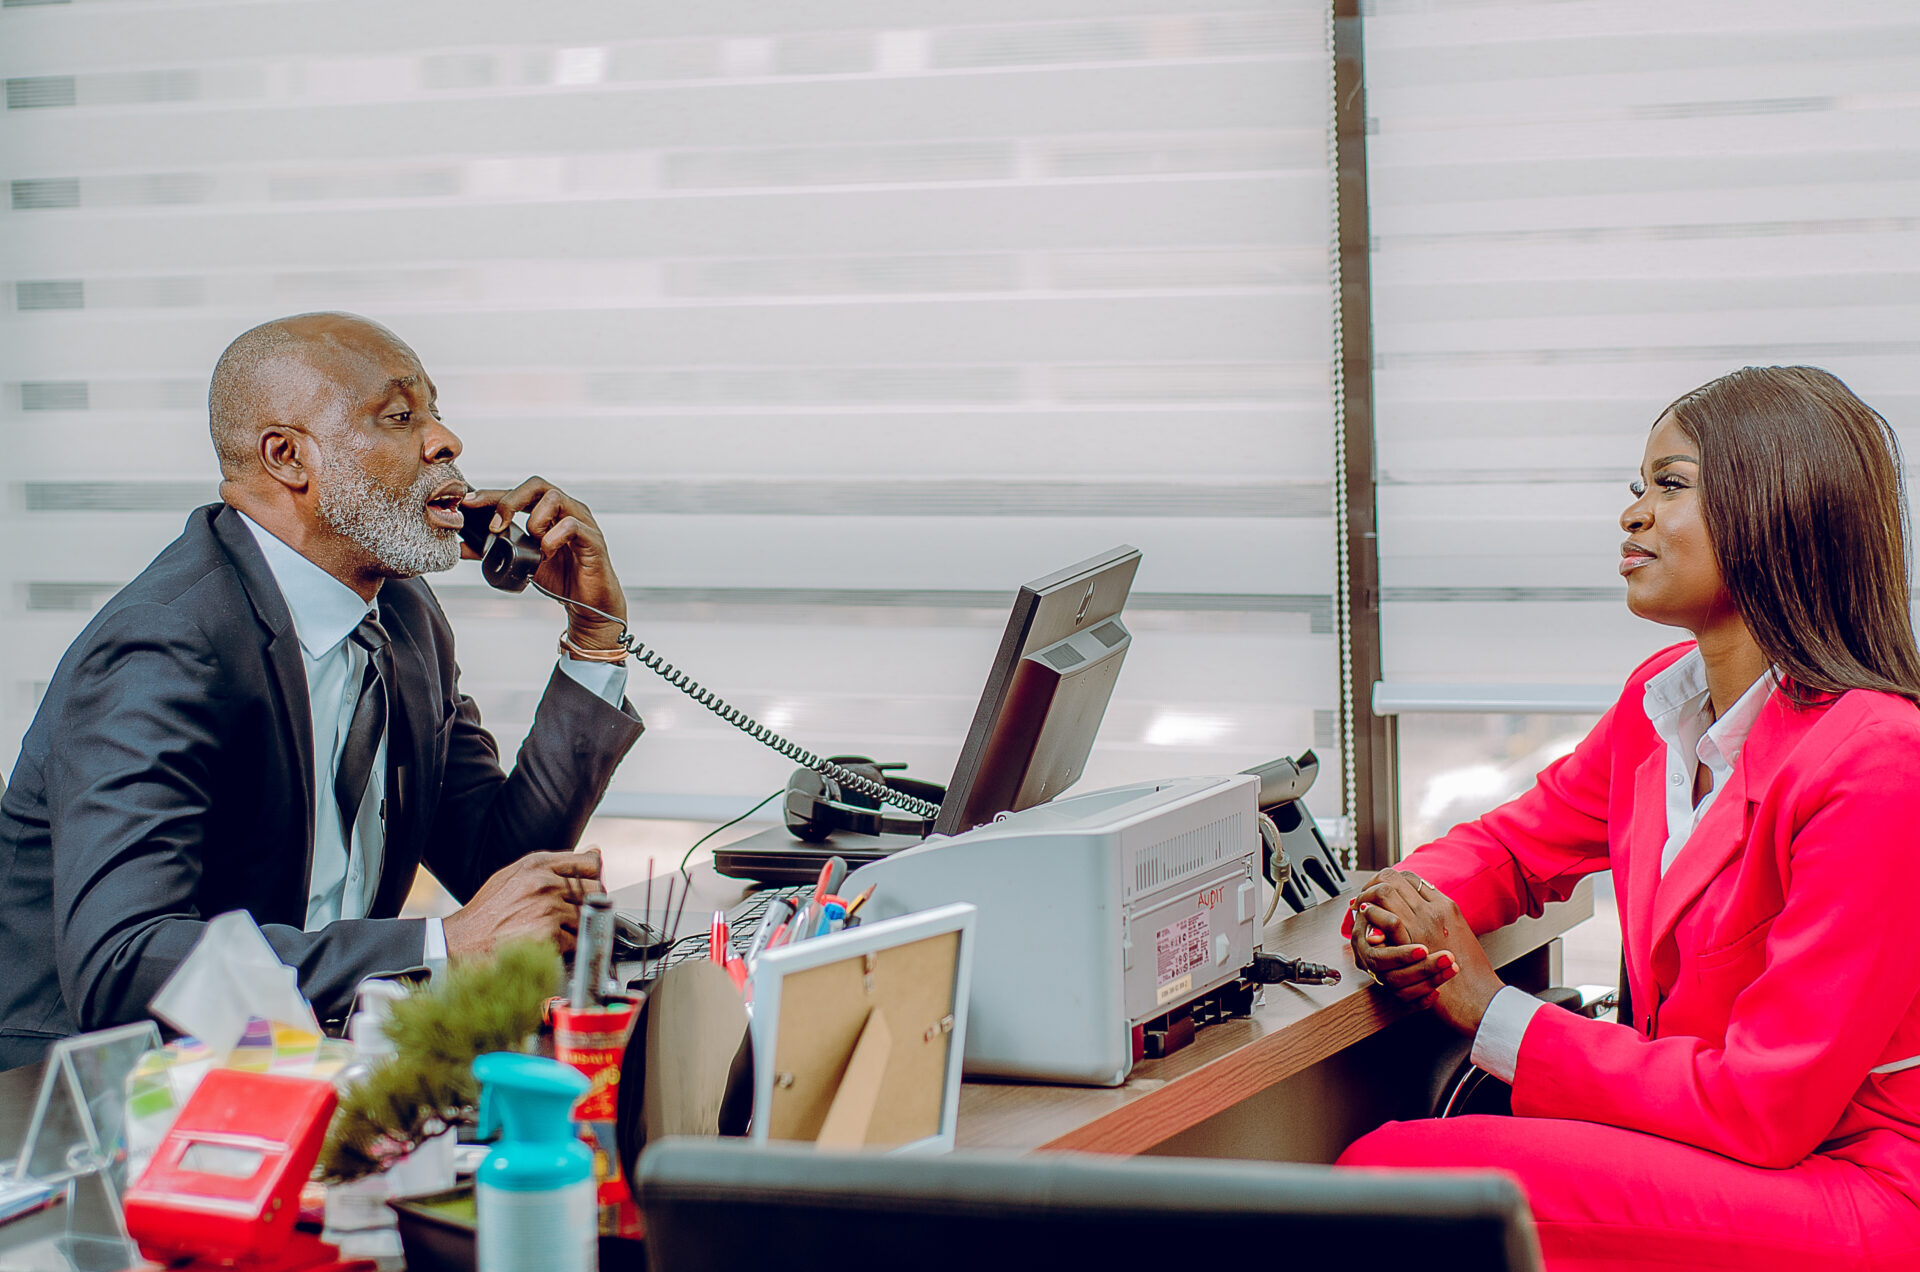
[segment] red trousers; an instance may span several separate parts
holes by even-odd
[[[1595,1272],[1647,1268],[1740,1269],[1744,1272],[1821,1272],[1920,1269],[1920,1208],[1859,1164],[1815,1154],[1789,1170],[1764,1169],[1656,1136],[1593,1123],[1526,1117],[1470,1116],[1455,1119],[1388,1123],[1350,1145],[1337,1164],[1366,1168],[1498,1169],[1514,1177],[1529,1199],[1548,1272]]]

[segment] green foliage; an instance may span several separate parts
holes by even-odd
[[[318,1163],[322,1176],[330,1182],[346,1182],[383,1170],[395,1159],[446,1128],[469,1122],[479,1094],[470,1069],[473,1058],[490,1052],[520,1050],[539,1027],[544,1001],[558,991],[562,976],[561,958],[550,944],[528,940],[504,946],[493,959],[455,963],[429,985],[394,1003],[385,1031],[398,1050],[342,1095]]]

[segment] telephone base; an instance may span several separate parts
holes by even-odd
[[[823,843],[809,843],[796,840],[785,826],[776,826],[716,849],[713,860],[716,871],[726,877],[753,880],[768,886],[816,883],[821,866],[833,855],[846,860],[850,871],[893,854],[926,841],[917,836],[897,834],[866,835],[836,830]]]

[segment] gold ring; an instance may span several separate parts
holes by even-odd
[[[1384,984],[1370,967],[1363,969],[1375,986],[1385,988]]]

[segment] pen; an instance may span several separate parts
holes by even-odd
[[[709,958],[713,962],[724,967],[727,963],[729,954],[728,947],[729,930],[725,911],[716,910],[713,915],[710,928],[709,945]]]
[[[774,933],[786,923],[793,913],[792,903],[783,897],[771,903],[761,918],[758,928],[745,956],[750,965],[770,944]]]
[[[850,920],[854,918],[862,907],[873,894],[878,884],[872,884],[855,899],[846,911],[846,918]]]
[[[810,935],[815,916],[815,907],[811,901],[801,904],[789,925],[788,943],[797,943]]]
[[[744,994],[748,984],[748,970],[744,961],[736,956],[727,960],[724,965],[724,969],[735,985],[737,990]]]

